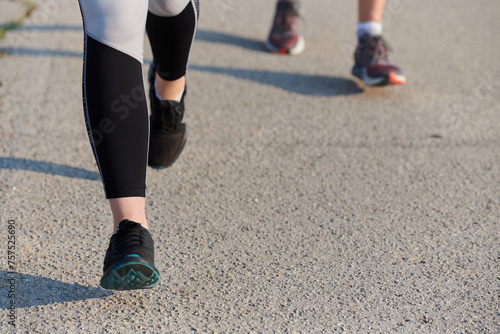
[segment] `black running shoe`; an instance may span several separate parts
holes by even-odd
[[[154,265],[154,242],[148,230],[142,227],[141,224],[127,220],[123,220],[119,224],[117,232],[111,238],[104,261],[103,273],[100,284],[104,289],[121,290],[127,290],[152,288],[157,285],[160,279],[160,275]]]
[[[360,38],[354,56],[355,60],[355,64],[352,70],[353,75],[362,80],[366,86],[400,85],[405,83],[406,81],[405,77],[399,67],[392,62],[389,57],[389,53],[390,49],[386,41],[380,36],[364,36]]]
[[[184,113],[184,97],[186,93],[185,89],[180,102],[173,100],[161,100],[157,98],[154,82],[155,78],[155,66],[153,62],[150,68],[148,77],[150,86],[149,91],[151,107],[150,128],[150,140],[148,164],[152,167],[160,169],[170,167],[179,156],[186,142],[187,134],[186,125],[183,121]]]

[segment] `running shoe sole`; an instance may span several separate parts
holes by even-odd
[[[363,81],[364,85],[369,86],[374,86],[397,85],[401,85],[406,83],[406,79],[404,75],[400,74],[397,74],[393,72],[389,73],[386,75],[378,77],[372,77],[368,76],[367,71],[365,68],[355,66],[352,71],[353,75],[357,77]]]
[[[108,269],[101,278],[100,284],[104,289],[119,290],[124,290],[147,289],[155,287],[158,284],[161,277],[154,266],[138,255],[127,255]]]
[[[266,41],[265,46],[268,50],[274,53],[293,55],[297,55],[303,52],[305,48],[305,40],[303,36],[299,36],[299,38],[295,46],[291,48],[278,48],[271,44],[269,40]]]

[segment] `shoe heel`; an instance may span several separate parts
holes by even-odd
[[[128,255],[106,271],[101,279],[100,284],[104,289],[119,290],[124,290],[147,289],[155,287],[158,284],[161,277],[155,267],[147,261],[142,258],[138,255]]]

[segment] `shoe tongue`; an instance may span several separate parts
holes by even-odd
[[[171,106],[175,105],[176,102],[177,104],[177,101],[173,100],[160,100],[160,105],[165,108],[169,108]]]
[[[377,62],[376,60],[375,65],[386,66],[391,65],[391,64],[388,60],[384,59],[377,59]]]
[[[118,225],[118,230],[122,230],[134,227],[138,223],[125,219],[126,220],[122,220]]]

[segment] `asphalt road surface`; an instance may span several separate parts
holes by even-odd
[[[356,3],[352,1],[306,1],[304,19],[305,53],[292,57],[268,54],[263,47],[274,12],[273,0],[202,0],[199,28],[190,61],[187,101],[188,144],[178,161],[169,170],[148,170],[147,214],[156,244],[156,263],[163,276],[160,286],[152,291],[112,292],[99,288],[102,263],[113,225],[85,131],[81,100],[82,24],[76,0],[35,0],[37,6],[20,28],[8,30],[0,43],[0,175],[1,207],[0,332],[13,331],[12,320],[18,333],[162,333],[166,332],[338,333],[499,333],[500,79],[499,1],[430,1],[389,0],[384,21],[384,34],[393,47],[393,60],[403,69],[409,82],[401,87],[367,88],[350,76],[355,44]],[[7,0],[0,0],[10,10],[1,15],[18,17],[20,9]],[[151,62],[151,52],[145,44],[145,65]],[[14,234],[15,248],[8,240]]]

